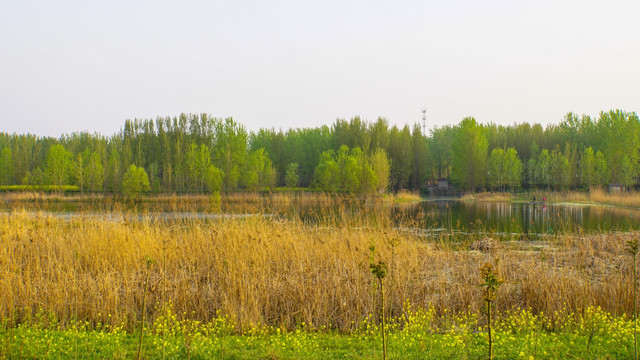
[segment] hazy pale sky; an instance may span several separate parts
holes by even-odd
[[[56,136],[75,131],[99,132],[109,136],[119,130],[126,119],[174,115],[184,112],[208,113],[218,117],[232,117],[252,131],[261,128],[314,127],[357,115],[373,122],[379,115],[400,126],[420,121],[422,107],[427,107],[427,127],[456,123],[468,115],[484,123],[512,124],[516,122],[558,123],[568,111],[593,115],[608,109],[640,110],[640,1],[492,1],[242,1],[68,1],[0,0],[0,131]]]

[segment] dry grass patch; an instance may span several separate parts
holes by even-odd
[[[131,329],[141,314],[147,255],[152,258],[147,296],[147,320],[153,321],[164,303],[171,301],[176,313],[198,320],[209,321],[219,312],[236,318],[240,330],[258,324],[293,328],[304,322],[311,328],[326,327],[349,331],[378,307],[374,281],[369,270],[370,259],[387,262],[389,273],[386,283],[389,316],[400,316],[405,301],[422,308],[433,306],[438,314],[448,311],[478,311],[482,304],[478,270],[482,264],[499,258],[497,270],[506,281],[497,295],[496,309],[530,308],[535,312],[550,314],[565,307],[578,311],[594,304],[615,314],[630,313],[633,308],[630,264],[624,253],[624,244],[633,234],[606,234],[583,237],[553,237],[542,243],[508,243],[483,251],[468,251],[473,238],[441,239],[429,243],[419,236],[397,231],[383,221],[333,223],[325,227],[310,226],[298,221],[286,221],[267,217],[221,218],[213,220],[160,221],[156,219],[138,220],[131,214],[110,214],[104,217],[79,216],[67,219],[22,212],[14,212],[0,216],[0,317],[15,322],[41,308],[63,321],[74,319],[118,324],[123,321]],[[520,244],[543,244],[523,248]]]
[[[512,197],[511,193],[487,192],[483,192],[481,193],[468,193],[462,196],[460,200],[465,201],[501,201],[506,202],[511,201]]]
[[[420,195],[417,191],[411,191],[404,189],[402,189],[392,196],[392,199],[396,202],[414,202],[421,201],[422,199]]]
[[[628,207],[640,207],[640,193],[634,191],[618,193],[610,193],[601,188],[591,188],[588,193],[571,191],[565,192],[550,193],[547,197],[552,200],[558,202],[569,202],[588,203],[607,204]]]

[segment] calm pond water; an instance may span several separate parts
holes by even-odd
[[[422,219],[421,226],[428,229],[449,231],[456,230],[468,232],[481,231],[504,233],[542,234],[613,231],[627,231],[640,229],[640,209],[636,209],[607,206],[596,206],[569,204],[494,202],[471,202],[451,200],[436,200],[423,202],[403,211],[410,211],[416,219]]]
[[[430,233],[451,232],[490,232],[502,234],[543,234],[640,230],[640,209],[605,206],[551,203],[497,202],[471,202],[452,199],[432,199],[412,204],[386,204],[357,201],[339,201],[328,205],[310,201],[277,203],[265,198],[262,202],[249,204],[223,203],[220,211],[211,211],[210,204],[206,201],[191,203],[187,206],[159,202],[122,205],[103,201],[4,202],[4,211],[10,211],[23,208],[27,211],[40,211],[68,218],[76,216],[108,216],[114,211],[127,211],[136,208],[144,208],[139,213],[139,219],[157,219],[173,221],[196,219],[214,220],[222,218],[254,215],[289,218],[294,216],[308,223],[324,223],[332,219],[376,217],[382,214],[391,219],[396,226]]]

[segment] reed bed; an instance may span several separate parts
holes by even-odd
[[[83,321],[124,326],[131,330],[145,311],[147,321],[152,322],[161,315],[161,308],[169,302],[180,317],[209,322],[221,314],[234,318],[239,330],[264,325],[293,329],[304,323],[307,328],[328,328],[351,332],[379,308],[376,284],[369,270],[370,261],[385,261],[390,269],[385,287],[389,316],[401,316],[407,302],[418,308],[433,308],[437,315],[460,312],[480,312],[482,305],[479,269],[484,263],[498,260],[497,269],[506,282],[499,290],[495,306],[500,311],[530,308],[533,313],[553,314],[564,309],[580,312],[592,305],[617,315],[628,314],[633,310],[632,267],[624,249],[625,241],[638,236],[632,233],[549,237],[542,241],[495,241],[483,239],[492,245],[473,251],[477,236],[444,236],[430,241],[415,232],[395,228],[385,212],[353,213],[343,207],[337,213],[318,220],[311,225],[299,218],[287,219],[258,216],[222,216],[209,219],[163,220],[150,214],[119,212],[58,217],[35,212],[15,211],[0,216],[0,315],[11,326],[38,312],[50,313],[62,322]],[[149,280],[145,282],[147,266],[145,259],[150,259]]]
[[[63,195],[57,193],[53,191],[43,192],[45,191],[31,191],[27,190],[21,191],[13,191],[7,192],[0,190],[0,199],[6,202],[29,201],[78,201],[101,200],[109,196],[101,193],[93,193],[87,192],[84,194],[80,194],[79,192],[67,193]]]
[[[480,193],[468,193],[462,196],[459,200],[466,201],[494,201],[507,202],[512,200],[512,194],[505,192],[484,192]]]
[[[633,191],[617,193],[610,193],[601,188],[590,188],[589,192],[567,192],[549,193],[548,198],[554,201],[565,202],[575,202],[592,203],[605,204],[628,207],[640,207],[640,193]]]
[[[595,187],[590,188],[588,192],[578,191],[566,191],[562,192],[552,191],[544,191],[538,190],[530,192],[525,195],[515,195],[511,193],[490,192],[472,193],[468,193],[462,196],[459,200],[466,201],[502,201],[506,202],[514,200],[516,198],[529,201],[535,197],[540,200],[545,196],[549,201],[558,202],[592,203],[613,205],[627,207],[640,207],[640,193],[633,191],[617,193],[610,193],[601,188]]]
[[[414,202],[421,201],[422,197],[420,196],[419,192],[415,191],[410,191],[405,189],[401,189],[396,193],[390,196],[389,195],[389,199],[393,201],[402,203],[403,202]]]

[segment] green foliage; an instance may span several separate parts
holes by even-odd
[[[512,191],[513,190],[520,187],[522,183],[523,179],[524,166],[518,155],[516,148],[508,148],[505,154],[504,167],[506,175],[506,180],[505,185],[511,187]]]
[[[55,138],[0,133],[0,184],[51,185],[76,184],[83,191],[121,192],[124,173],[132,163],[146,169],[155,192],[201,192],[208,188],[207,174],[210,164],[222,170],[222,191],[266,189],[293,183],[301,187],[313,186],[332,191],[366,192],[409,188],[415,190],[436,179],[447,178],[461,190],[475,190],[488,186],[494,189],[515,189],[521,186],[555,189],[600,186],[616,183],[629,187],[637,185],[640,173],[640,120],[636,114],[616,110],[602,113],[596,118],[568,113],[559,125],[519,124],[508,126],[479,124],[472,118],[463,119],[458,125],[433,128],[427,136],[419,126],[391,126],[382,117],[371,123],[356,116],[346,121],[338,118],[333,125],[284,131],[263,129],[251,134],[232,118],[218,119],[205,114],[184,114],[152,120],[127,120],[119,133],[109,137],[96,134],[76,133]],[[358,147],[366,161],[341,154],[343,144],[351,151]],[[329,161],[319,167],[323,152],[332,152],[337,169]],[[296,183],[287,171],[293,163],[298,164]],[[388,161],[388,176],[382,176],[386,171],[380,151],[384,151]],[[270,160],[271,166],[265,168],[263,156]],[[377,186],[371,174],[371,168],[379,180]],[[321,180],[332,179],[336,181],[332,186]],[[255,153],[262,148],[263,155]]]
[[[552,152],[549,166],[548,168],[549,180],[548,184],[555,189],[560,190],[566,189],[570,185],[571,179],[571,170],[569,160],[557,149]]]
[[[514,148],[510,148],[505,151],[501,148],[497,148],[492,150],[488,160],[487,176],[488,186],[492,188],[500,188],[503,190],[507,187],[514,189],[520,187],[522,181],[523,165],[518,156],[517,152]]]
[[[410,130],[408,126],[405,126],[401,131],[395,126],[390,130],[389,135],[390,141],[387,153],[390,159],[390,172],[391,186],[394,191],[409,187],[411,177],[412,165],[412,138]]]
[[[255,150],[261,147],[265,148],[272,160],[278,174],[281,174],[286,177],[286,167],[291,163],[298,163],[299,186],[307,187],[311,185],[316,167],[317,167],[320,156],[323,152],[331,149],[331,134],[330,129],[326,126],[315,128],[291,129],[285,133],[274,131],[270,132],[270,145],[265,146],[266,142],[260,142],[260,144],[252,144],[251,150]],[[278,182],[279,186],[284,184],[284,180]]]
[[[146,172],[143,167],[138,167],[132,164],[124,175],[122,182],[122,191],[125,196],[129,197],[138,196],[140,193],[145,192],[150,190],[150,186],[148,177]]]
[[[213,165],[209,165],[206,171],[205,179],[207,190],[213,193],[219,193],[222,189],[223,182],[224,176],[224,172]]]
[[[334,192],[338,190],[337,178],[339,170],[333,151],[324,151],[320,157],[320,161],[315,170],[314,179],[314,187],[326,192]]]
[[[362,151],[359,147],[354,148],[350,150],[347,146],[343,145],[336,154],[332,151],[327,151],[322,154],[318,165],[315,170],[314,183],[316,188],[326,192],[341,192],[355,194],[361,194],[372,193],[378,189],[378,179],[377,174]]]
[[[377,175],[367,157],[357,146],[356,148],[352,149],[352,156],[355,157],[356,163],[356,168],[358,179],[358,187],[356,192],[362,194],[370,194],[376,192],[378,188],[379,181]]]
[[[640,248],[640,243],[636,240],[628,240],[625,245],[625,251],[634,257],[637,256],[638,252]]]
[[[378,118],[369,128],[371,141],[370,148],[374,152],[379,149],[383,150],[388,149],[390,139],[389,138],[389,134],[388,123],[386,119],[382,118]]]
[[[599,148],[602,149],[607,164],[610,172],[610,177],[612,182],[621,184],[627,186],[631,184],[634,177],[638,175],[639,171],[638,165],[640,160],[640,154],[638,150],[640,147],[640,121],[636,113],[626,113],[618,110],[606,113],[602,112],[595,126],[598,132]]]
[[[13,169],[13,163],[11,151],[8,147],[4,147],[0,153],[0,185],[9,185],[11,181]]]
[[[375,264],[373,263],[370,264],[370,269],[372,274],[378,279],[384,279],[387,275],[387,267],[385,262],[381,261]]]
[[[219,211],[221,210],[222,200],[219,191],[215,191],[210,195],[209,200],[209,205],[211,210],[214,211]]]
[[[541,184],[540,174],[539,173],[538,160],[540,152],[537,145],[534,141],[529,150],[530,156],[526,164],[526,171],[527,185],[532,188]]]
[[[484,300],[491,303],[495,298],[495,294],[498,289],[504,281],[499,276],[493,264],[491,263],[485,263],[480,269],[481,276],[483,281],[480,286],[485,288]]]
[[[106,184],[107,189],[112,192],[119,192],[121,184],[122,179],[121,170],[121,165],[120,156],[117,150],[115,148],[110,151],[107,165]]]
[[[84,169],[86,185],[86,188],[93,192],[102,191],[103,187],[104,175],[104,170],[100,156],[97,152],[92,152],[85,166],[85,171]]]
[[[73,177],[81,192],[88,190],[92,192],[102,191],[104,176],[104,172],[101,160],[99,154],[86,149],[86,150],[78,154],[72,164]]]
[[[205,185],[207,178],[207,172],[211,163],[211,158],[209,149],[206,145],[202,144],[199,147],[196,143],[192,143],[186,156],[186,167],[189,186],[189,190],[200,192],[204,190]]]
[[[530,185],[534,185],[551,188],[559,190],[565,189],[571,185],[572,177],[572,173],[571,165],[567,157],[560,152],[557,148],[550,153],[546,148],[542,150],[537,157],[532,156],[527,165],[527,171]]]
[[[346,145],[342,145],[338,151],[336,157],[336,161],[338,168],[337,180],[339,189],[344,192],[349,193],[357,193],[360,187],[360,179],[359,175],[362,171],[359,167],[359,158],[362,154],[360,148],[354,148],[354,151],[350,151]]]
[[[44,186],[45,182],[44,174],[40,168],[41,167],[37,167],[31,172],[27,171],[24,178],[23,179],[22,183],[25,185],[40,186]]]
[[[456,130],[450,126],[446,126],[439,128],[435,128],[431,130],[431,138],[429,142],[429,152],[432,171],[434,171],[438,179],[442,178],[449,175],[451,164],[453,136]]]
[[[59,186],[68,184],[72,162],[72,154],[61,145],[57,144],[50,147],[47,153],[45,164],[46,164],[45,171],[45,175],[46,181],[50,184],[57,185]]]
[[[595,155],[594,164],[594,184],[601,186],[606,186],[609,181],[609,174],[606,161],[604,156],[601,151],[597,151]]]
[[[580,181],[582,185],[588,188],[593,187],[600,184],[596,184],[595,165],[595,155],[592,147],[589,147],[584,150],[581,160],[580,167]]]
[[[245,189],[252,191],[261,190],[268,190],[275,185],[277,178],[277,173],[273,167],[268,155],[264,149],[260,148],[250,154],[248,160],[246,169],[242,173],[242,183]]]
[[[216,136],[216,145],[213,151],[214,164],[225,173],[224,186],[226,190],[234,190],[238,188],[242,174],[240,169],[245,169],[247,162],[248,135],[246,129],[231,118],[228,118],[223,121],[217,122],[214,129]],[[255,183],[254,178],[249,179],[245,178],[244,181],[246,187],[248,181],[251,187]]]
[[[631,157],[626,154],[621,157],[618,171],[617,176],[618,183],[624,186],[628,187],[634,185],[634,177],[636,176],[637,172],[635,168],[638,164],[632,163]]]
[[[409,184],[411,189],[418,189],[424,185],[427,179],[428,172],[428,143],[426,138],[422,134],[421,125],[415,124],[413,130],[411,140],[411,157],[412,161],[411,168],[411,176]]]
[[[482,188],[485,184],[487,159],[488,142],[484,134],[481,126],[472,118],[465,118],[458,126],[454,135],[452,146],[452,178],[454,182],[464,189],[474,191],[478,188]]]
[[[298,169],[299,167],[298,163],[290,163],[287,167],[286,171],[285,180],[285,185],[289,188],[293,188],[297,187],[299,182]]]
[[[379,148],[371,155],[370,163],[371,161],[371,166],[377,178],[378,182],[377,189],[376,189],[378,193],[385,193],[388,189],[389,185],[390,167],[390,162],[385,151]]]
[[[504,186],[506,182],[504,170],[504,150],[501,148],[497,148],[492,150],[488,160],[487,175],[487,183],[490,188],[499,188]]]

